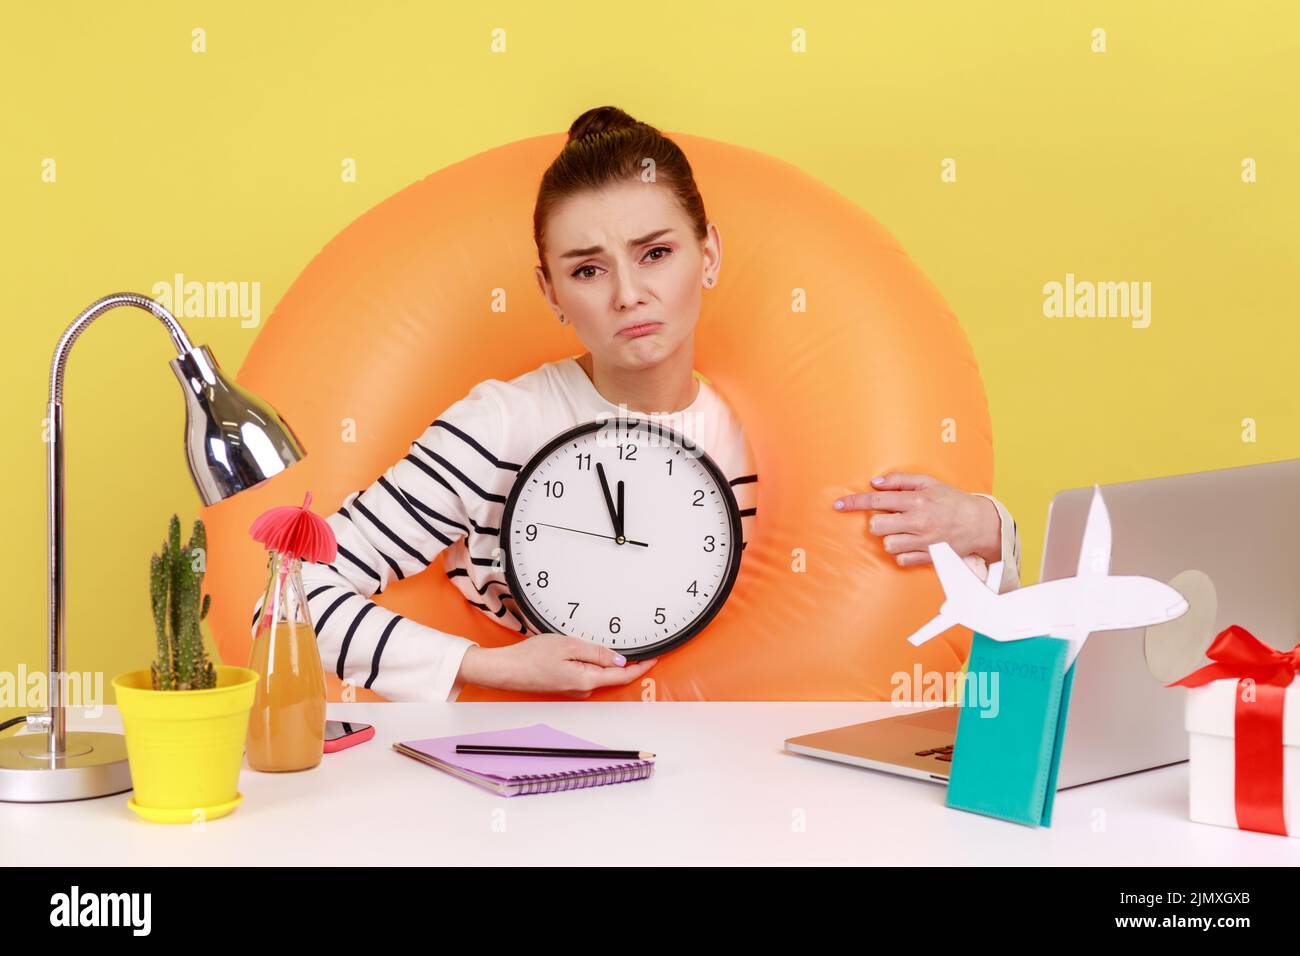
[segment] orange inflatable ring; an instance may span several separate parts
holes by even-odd
[[[971,492],[992,489],[991,429],[983,385],[969,344],[942,296],[882,227],[852,203],[791,165],[752,151],[692,136],[671,134],[687,154],[724,247],[720,283],[706,293],[697,333],[696,366],[721,392],[745,423],[759,473],[757,518],[736,585],[725,607],[704,633],[661,659],[644,683],[596,692],[592,700],[889,699],[897,671],[960,669],[971,638],[956,631],[916,649],[904,637],[932,614],[943,598],[929,569],[900,569],[866,528],[868,513],[837,514],[830,504],[840,494],[868,489],[871,476],[895,469],[928,473]],[[563,135],[548,135],[497,148],[430,175],[375,207],[342,231],[308,265],[267,319],[237,378],[271,402],[292,426],[308,452],[306,459],[252,491],[205,509],[212,630],[224,661],[243,665],[250,656],[249,612],[265,583],[263,553],[247,534],[253,519],[269,506],[300,502],[307,488],[326,515],[350,492],[367,487],[439,413],[485,378],[509,379],[551,360],[584,351],[571,329],[556,322],[535,286],[531,218],[539,176],[564,144]],[[489,646],[519,638],[469,605],[446,577],[433,571],[391,584],[378,601],[398,613]],[[471,685],[460,700],[537,699]],[[355,690],[355,699],[377,699],[371,691]]]

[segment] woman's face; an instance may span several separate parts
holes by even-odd
[[[554,311],[572,325],[596,363],[631,370],[651,368],[690,343],[699,315],[704,280],[711,277],[716,284],[721,248],[717,227],[709,223],[707,239],[698,241],[684,212],[666,186],[635,181],[574,195],[556,207],[547,224],[544,240],[551,281],[537,268],[538,283]]]

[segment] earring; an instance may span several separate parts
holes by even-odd
[[[566,321],[562,313],[560,314],[559,315],[559,320],[560,324],[566,324]]]
[[[705,278],[705,285],[708,287],[712,287],[714,281],[712,277]]]

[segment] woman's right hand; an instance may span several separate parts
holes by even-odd
[[[496,647],[473,646],[467,649],[461,663],[460,678],[465,682],[487,687],[535,693],[561,693],[579,699],[588,698],[593,690],[608,686],[625,685],[638,679],[658,662],[656,658],[627,664],[621,655],[607,647],[562,634],[541,633],[511,645]]]

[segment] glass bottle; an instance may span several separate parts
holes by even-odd
[[[258,771],[293,771],[315,768],[322,760],[325,723],[326,698],[322,666],[301,576],[301,559],[270,550],[269,578],[254,640],[249,667],[260,675],[249,725],[246,753],[249,766]]]

